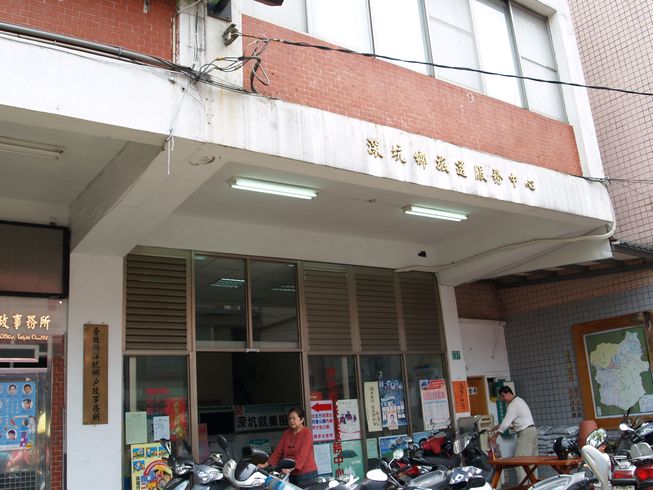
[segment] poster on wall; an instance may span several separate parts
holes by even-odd
[[[424,430],[433,430],[448,426],[450,417],[446,383],[444,379],[420,379],[419,384],[420,394],[424,426]]]
[[[343,460],[341,466],[343,473],[341,476],[347,476],[352,475],[362,479],[365,475],[363,460],[362,446],[360,440],[354,441],[342,441],[342,458]]]
[[[355,440],[360,439],[360,427],[358,407],[358,399],[343,399],[336,402],[337,411],[337,415],[339,423],[340,437],[341,440]]]
[[[650,412],[653,407],[653,380],[650,369],[649,351],[645,326],[635,325],[626,328],[612,329],[584,334],[584,344],[587,360],[589,380],[596,418],[619,417],[627,410],[634,414]]]
[[[316,442],[323,442],[335,440],[335,435],[333,403],[331,400],[315,400],[311,402],[311,427],[313,434],[313,440]]]
[[[379,443],[379,450],[381,458],[391,458],[394,450],[399,448],[403,449],[407,449],[406,434],[396,435],[385,437],[381,437],[378,439]]]
[[[160,443],[148,443],[146,444],[133,444],[130,446],[131,460],[131,468],[132,490],[163,490],[168,482],[172,477],[172,473],[166,462],[163,458],[168,456],[167,452]]]
[[[407,425],[404,397],[403,383],[398,379],[388,379],[378,381],[380,394],[382,422],[383,426],[391,430],[395,430],[402,426]]]
[[[461,381],[453,381],[452,383],[455,412],[458,413],[465,413],[470,411],[469,395],[468,390],[468,386],[466,380]]]
[[[154,424],[156,417],[164,416],[168,418],[170,438],[186,438],[188,424],[187,417],[187,399],[184,397],[179,397],[171,396],[171,390],[166,387],[147,387],[145,391],[144,403],[148,421],[148,424]],[[154,425],[148,425],[148,431],[154,431]],[[162,426],[158,425],[156,430],[162,430]],[[144,442],[142,441],[132,441],[135,442]]]
[[[368,459],[378,459],[379,457],[378,446],[378,440],[375,438],[367,438],[366,441],[367,455]]]
[[[366,413],[368,432],[377,432],[382,430],[381,417],[379,390],[378,382],[372,381],[370,382],[364,382],[364,400]]]
[[[314,444],[314,455],[315,459],[318,469],[318,476],[328,477],[332,476],[331,455],[331,443],[327,443],[323,444]]]
[[[19,382],[6,382],[0,383],[0,450],[4,451],[32,449],[34,445],[36,426],[36,399],[35,395],[37,387],[35,381],[23,381]]]

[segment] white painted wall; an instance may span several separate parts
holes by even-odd
[[[482,376],[509,379],[509,368],[504,329],[505,322],[497,321],[466,319],[460,319],[459,321],[466,366],[467,376]]]
[[[122,448],[122,341],[123,258],[118,257],[104,257],[72,253],[70,263],[70,293],[69,300],[66,398],[67,402],[65,442],[68,466],[67,479],[67,488],[74,489],[93,488],[97,490],[114,490],[122,488],[121,472]],[[109,368],[108,379],[109,389],[108,424],[95,426],[82,424],[83,327],[85,323],[105,323],[109,325]]]
[[[450,378],[450,382],[457,381],[466,381],[467,376],[465,365],[465,360],[459,322],[454,288],[447,286],[440,286],[439,289],[442,313],[442,318],[446,342],[446,361]],[[452,350],[460,351],[461,355],[461,359],[457,360],[452,359]],[[469,416],[470,412],[456,413],[454,418],[457,420],[459,418]],[[453,391],[451,384],[450,386],[451,391]]]

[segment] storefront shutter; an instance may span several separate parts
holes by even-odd
[[[434,274],[421,272],[406,272],[398,274],[407,347],[408,351],[433,350],[439,351],[443,350],[443,339],[440,316],[439,297],[436,287],[436,278]]]
[[[355,273],[356,297],[361,347],[361,351],[400,351],[397,310],[393,271],[388,269],[356,268]]]
[[[187,268],[186,259],[131,254],[126,258],[126,350],[187,350]]]
[[[304,263],[304,297],[308,329],[308,342],[310,351],[352,351],[352,344],[350,321],[350,307],[347,269],[343,266],[328,264]]]

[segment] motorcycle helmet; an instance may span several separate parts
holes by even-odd
[[[553,449],[558,459],[563,460],[567,459],[570,457],[580,457],[580,452],[577,445],[576,441],[574,439],[559,437],[554,441]]]

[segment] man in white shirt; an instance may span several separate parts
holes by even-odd
[[[517,442],[515,452],[515,456],[534,456],[538,455],[538,441],[537,432],[530,409],[523,399],[514,395],[511,388],[507,386],[502,386],[498,391],[500,398],[507,403],[507,408],[505,416],[500,424],[493,429],[493,438],[496,438],[497,434],[504,433],[510,426],[517,433]],[[525,471],[521,468],[517,468],[517,476],[520,482],[525,476]]]

